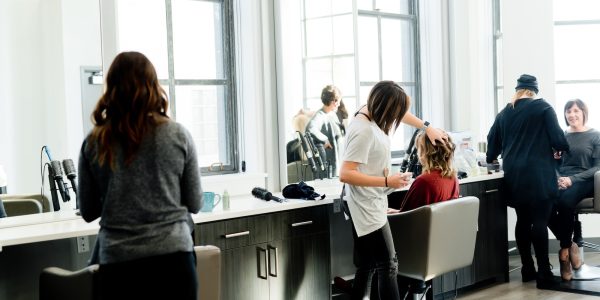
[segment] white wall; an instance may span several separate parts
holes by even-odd
[[[39,191],[40,182],[39,165],[39,152],[45,136],[45,107],[41,99],[44,99],[44,82],[42,50],[43,46],[43,24],[41,7],[44,0],[25,0],[23,1],[0,1],[0,75],[0,164],[3,164],[7,174],[8,184],[8,192],[32,192]]]
[[[504,102],[509,102],[514,90],[516,80],[521,74],[526,73],[536,76],[538,80],[540,89],[539,95],[551,104],[555,103],[555,91],[553,21],[553,7],[549,1],[541,0],[522,1],[518,0],[503,0],[501,13],[503,25],[502,31],[503,47],[503,61],[505,93]],[[596,215],[581,215],[580,219],[583,225],[583,237],[600,237],[600,218]],[[509,240],[514,240],[514,225],[516,221],[516,216],[513,209],[509,209]],[[550,239],[555,237],[549,233]]]
[[[81,96],[79,74],[79,67],[85,65],[100,65],[100,49],[98,5],[97,0],[25,0],[21,1],[0,1],[0,57],[2,61],[0,71],[0,133],[3,139],[0,145],[0,164],[4,164],[8,178],[8,193],[37,193],[41,187],[40,171],[40,150],[43,145],[47,145],[51,148],[54,159],[77,158],[82,139]]]
[[[543,0],[520,1],[516,0],[504,0],[501,5],[503,59],[502,64],[503,69],[504,95],[505,99],[499,99],[499,102],[510,102],[513,94],[517,78],[524,73],[536,76],[539,84],[540,90],[539,96],[543,97],[551,103],[554,98],[554,81],[553,22],[553,8],[550,2]],[[516,221],[516,215],[513,209],[508,208],[509,240],[514,240],[514,228]],[[550,233],[549,237],[554,237]]]

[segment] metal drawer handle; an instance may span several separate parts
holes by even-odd
[[[268,253],[267,249],[263,249],[262,247],[258,247],[257,249],[258,269],[258,276],[259,278],[267,280],[269,271],[268,268],[269,268],[268,263]],[[261,253],[264,253],[264,274],[266,275],[262,275],[262,271],[263,271],[261,264]]]
[[[309,221],[307,221],[295,223],[291,224],[292,227],[296,227],[308,225],[310,225],[314,222],[311,220]]]
[[[269,245],[267,246],[268,252],[268,260],[269,266],[268,271],[269,275],[273,277],[277,277],[278,275],[278,254],[277,247],[274,247]],[[271,262],[271,250],[273,250],[275,255],[274,258],[274,262],[275,263]],[[274,265],[274,267],[275,271],[273,273],[271,270]]]
[[[226,239],[231,238],[243,236],[250,235],[250,231],[243,231],[245,232],[241,232],[229,234],[224,235],[224,236]]]
[[[494,193],[499,191],[499,189],[493,189],[491,190],[486,190],[485,193],[486,194]]]

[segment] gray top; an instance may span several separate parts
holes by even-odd
[[[87,137],[82,146],[79,161],[78,178],[79,182],[78,199],[82,217],[89,222],[101,217],[97,243],[98,255],[98,263],[103,264],[121,262],[146,257],[182,251],[186,252],[193,251],[193,244],[190,226],[190,213],[198,212],[202,204],[200,177],[195,147],[191,135],[183,126],[171,120],[160,125],[143,139],[142,143],[134,159],[129,166],[125,166],[120,149],[116,149],[117,166],[113,172],[108,166],[99,167],[95,159],[96,148],[92,146],[86,147],[92,136]]]
[[[569,132],[565,135],[570,147],[570,151],[564,154],[560,171],[561,176],[568,176],[573,183],[591,180],[596,172],[600,169],[600,132],[594,129],[590,129],[584,132]]]

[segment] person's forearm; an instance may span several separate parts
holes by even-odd
[[[421,129],[424,125],[424,121],[414,115],[410,112],[407,112],[404,117],[403,116],[402,122],[418,129]]]
[[[386,180],[384,176],[373,176],[367,175],[356,170],[346,170],[342,169],[340,173],[340,181],[344,183],[350,184],[356,186],[379,187],[386,187],[385,180]]]

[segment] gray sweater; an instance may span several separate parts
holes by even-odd
[[[584,181],[591,180],[596,172],[600,170],[600,132],[594,129],[591,129],[584,132],[572,132],[566,133],[566,138],[570,146],[570,151],[563,155],[562,162],[560,169],[560,175],[569,177],[573,183]]]
[[[145,137],[134,159],[129,166],[125,166],[120,148],[116,150],[117,166],[113,172],[107,165],[100,167],[96,161],[96,150],[91,141],[91,135],[87,137],[82,146],[79,159],[78,178],[79,182],[78,199],[82,216],[88,223],[100,217],[100,229],[97,240],[98,260],[100,264],[114,263],[182,251],[188,252],[193,250],[190,223],[190,213],[198,212],[202,204],[202,193],[200,183],[200,176],[194,143],[190,134],[183,126],[170,120],[158,126],[155,131]]]

